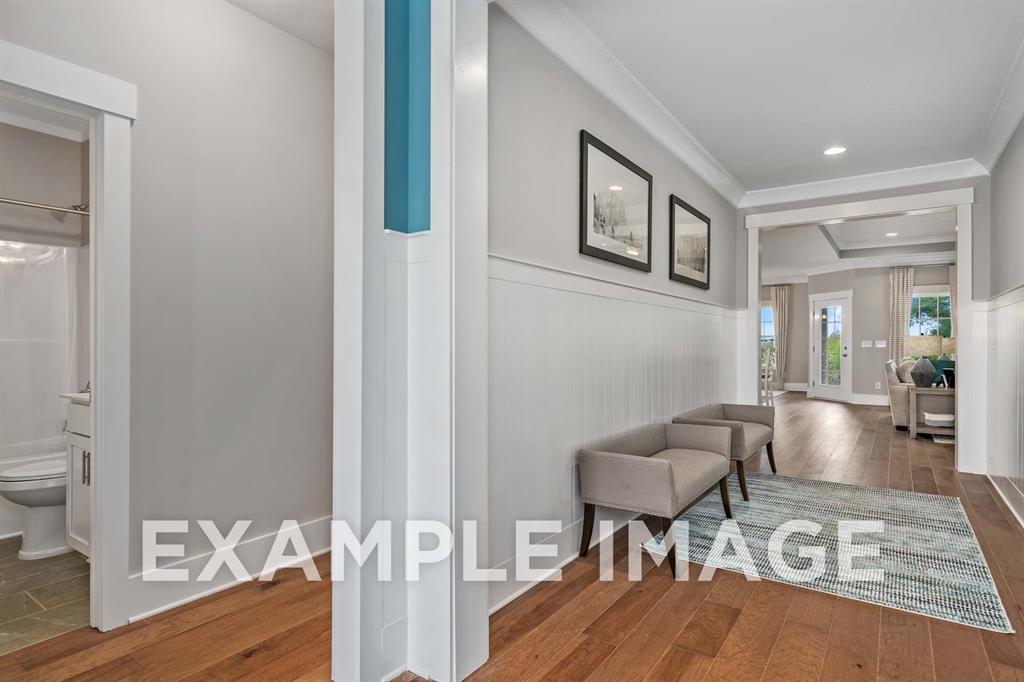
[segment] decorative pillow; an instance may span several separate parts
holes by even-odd
[[[913,383],[913,379],[911,373],[916,361],[912,359],[905,359],[897,367],[896,371],[898,379],[902,383]]]

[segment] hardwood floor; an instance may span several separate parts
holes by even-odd
[[[951,495],[963,500],[1017,634],[997,634],[769,581],[749,582],[735,573],[718,571],[713,581],[700,583],[692,566],[688,582],[673,582],[667,568],[645,561],[645,580],[632,584],[625,579],[625,541],[616,542],[616,571],[613,581],[598,581],[598,552],[568,564],[559,583],[542,583],[491,617],[491,658],[472,680],[826,680],[1024,680],[1024,533],[985,477],[959,474],[953,469],[952,448],[909,436],[892,428],[887,409],[806,400],[798,393],[777,398],[775,453],[780,474]],[[330,582],[307,582],[299,569],[284,569],[271,583],[249,583],[106,634],[85,627],[1,657],[0,680],[207,680],[211,679],[328,680],[330,672]],[[329,576],[328,557],[316,560],[322,576]],[[768,471],[767,459],[750,463],[750,469]],[[418,680],[407,673],[400,680]]]
[[[910,437],[892,426],[888,409],[809,400],[799,393],[788,393],[776,400],[775,458],[781,475],[959,496],[975,529],[1017,634],[998,634],[769,581],[749,582],[737,574],[718,570],[713,581],[700,583],[692,566],[689,582],[673,582],[666,565],[655,568],[648,560],[643,581],[631,584],[624,578],[624,539],[616,537],[616,574],[611,582],[598,581],[596,551],[564,568],[562,582],[541,584],[492,616],[490,628],[491,659],[470,678],[474,680],[730,680],[1023,680],[1024,668],[1024,532],[985,477],[955,472],[952,447]],[[764,458],[748,464],[749,470],[770,471]]]
[[[277,681],[296,680],[329,680],[331,643],[329,557],[325,555],[315,560],[324,581],[308,582],[299,568],[280,569],[272,581],[248,583],[104,634],[85,627],[0,657],[0,680],[6,682],[58,680],[191,680],[236,679]]]

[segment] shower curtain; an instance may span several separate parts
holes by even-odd
[[[75,390],[76,350],[76,265],[73,249],[6,241],[0,241],[0,461],[62,449],[62,428],[66,412],[66,402],[58,394]]]

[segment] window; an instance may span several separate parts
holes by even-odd
[[[772,307],[762,304],[760,316],[760,336],[762,346],[767,346],[774,345],[775,334],[774,327],[774,319]]]
[[[927,293],[915,294],[912,299],[908,335],[915,336],[938,335],[944,337],[951,337],[952,331],[950,294],[946,293]]]
[[[774,345],[775,340],[774,319],[773,311],[770,305],[762,305],[760,315],[761,366],[764,367],[768,365],[769,351]]]

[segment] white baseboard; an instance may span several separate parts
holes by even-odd
[[[544,544],[568,545],[560,553],[560,558],[556,558],[557,563],[549,567],[542,579],[523,583],[513,591],[492,605],[489,610],[490,616],[551,576],[578,558],[578,545],[582,519],[564,528],[554,536],[545,539]],[[629,521],[639,517],[634,514],[624,519],[615,519],[611,536],[626,526]],[[514,556],[495,568],[506,568],[511,576],[511,567],[515,561]],[[608,509],[599,509],[598,514],[610,512],[617,514],[626,513]],[[590,544],[595,549],[606,536],[602,536]],[[595,531],[600,529],[600,522],[595,519]]]
[[[187,568],[192,580],[185,582],[144,582],[140,572],[130,576],[133,592],[131,604],[138,612],[127,620],[132,623],[205,597],[245,582],[237,579],[223,566],[212,581],[200,583],[193,581],[212,555],[213,551],[188,558],[173,563],[173,568]],[[235,552],[249,573],[249,579],[257,578],[269,553],[276,533],[272,532],[249,539],[237,545]],[[330,526],[331,516],[326,516],[299,525],[309,550],[309,557],[316,557],[330,551]],[[300,562],[308,557],[300,557],[280,564],[277,568],[283,568]],[[170,568],[171,564],[160,568]]]
[[[850,404],[877,406],[889,406],[888,395],[865,394],[856,394],[856,393],[851,396]]]
[[[989,475],[987,476],[1003,500],[1014,515],[1019,524],[1024,528],[1024,496],[1006,477]]]
[[[806,392],[808,388],[808,384],[805,382],[787,382],[783,384],[783,389],[787,391],[799,391]]]

